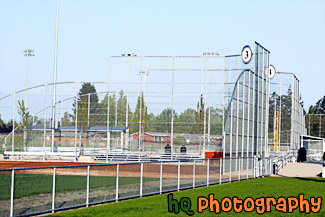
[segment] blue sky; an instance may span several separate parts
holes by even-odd
[[[58,81],[82,81],[86,80],[101,81],[106,79],[108,67],[108,55],[118,55],[123,52],[132,52],[142,55],[200,55],[206,51],[217,51],[223,55],[240,53],[242,47],[247,44],[251,44],[256,40],[271,51],[271,62],[279,71],[294,72],[301,82],[301,92],[306,108],[325,95],[324,75],[325,25],[325,1],[320,0],[298,1],[191,1],[180,0],[148,1],[60,0],[59,11],[59,43],[58,66]],[[35,56],[30,60],[29,75],[29,86],[53,82],[55,28],[56,0],[0,0],[0,96],[25,88],[26,61],[22,51],[28,48],[35,49]]]

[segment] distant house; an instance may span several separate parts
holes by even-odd
[[[107,132],[107,127],[97,126],[93,126],[85,130],[82,135],[80,134],[81,128],[77,128],[77,129],[73,126],[59,126],[59,127],[55,129],[55,135],[54,139],[55,143],[64,145],[67,144],[67,145],[74,144],[75,140],[75,136],[77,135],[77,141],[79,142],[81,138],[81,143],[83,144],[87,144],[87,140],[92,139],[94,139],[100,141],[106,140],[106,136],[102,136],[100,135]],[[33,133],[37,134],[36,135],[35,137],[39,137],[44,131],[44,126],[33,126],[29,128],[30,132],[32,132],[31,139],[32,144],[34,139]],[[109,132],[121,134],[122,137],[124,133],[128,132],[128,127],[109,127]],[[50,144],[51,142],[51,131],[52,129],[48,126],[46,126],[45,130],[45,140],[46,144]]]
[[[170,143],[171,141],[171,137],[170,133],[166,133],[148,132],[144,132],[146,133],[142,134],[142,140],[143,138],[145,142],[149,142],[164,143]],[[130,138],[134,140],[138,140],[139,138],[139,133],[137,132],[130,135]]]

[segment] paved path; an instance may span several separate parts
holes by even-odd
[[[300,163],[294,162],[296,163],[290,163],[283,169],[278,173],[279,176],[292,177],[321,177],[322,168],[322,164],[306,163]]]

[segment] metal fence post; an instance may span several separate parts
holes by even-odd
[[[178,162],[178,176],[177,189],[179,192],[180,186],[180,159]]]
[[[248,175],[249,165],[249,159],[247,156],[246,163],[246,179],[248,179]]]
[[[259,162],[257,157],[255,155],[254,161],[255,165],[254,170],[255,168],[255,177],[254,178],[260,177],[259,176],[259,168],[260,170],[259,166]]]
[[[87,188],[86,201],[86,205],[88,208],[89,204],[89,194],[90,180],[90,167],[88,164],[87,169]]]
[[[222,164],[223,158],[220,158],[219,172],[219,184],[221,184],[222,180],[222,172],[223,168],[222,170],[223,166]]]
[[[75,155],[74,162],[78,161],[77,160],[77,141],[78,125],[78,101],[79,97],[78,92],[75,98],[76,106],[75,122],[75,128],[74,143]]]
[[[193,162],[193,188],[195,188],[195,168],[196,170],[195,163],[195,159]]]
[[[56,183],[56,167],[54,167],[53,170],[53,179],[52,194],[52,213],[54,213],[55,209],[55,199]]]
[[[241,161],[243,159],[239,158],[238,161],[238,169],[239,167],[238,172],[238,178],[240,182],[241,168],[241,164],[242,166]]]
[[[232,178],[232,164],[231,166],[232,162],[232,159],[231,156],[229,160],[230,163],[229,167],[230,165],[229,174],[229,182],[231,182]]]
[[[162,172],[163,166],[162,162],[160,162],[160,194],[162,194]]]
[[[119,195],[119,164],[117,164],[117,168],[116,181],[116,201],[118,201]]]
[[[252,160],[253,162],[253,178],[256,178],[256,166],[255,163],[256,165],[255,157],[255,155]]]
[[[207,186],[209,186],[209,166],[210,162],[208,158],[207,163]]]
[[[141,163],[141,170],[140,174],[141,172],[140,177],[140,197],[142,197],[143,193],[143,163]]]
[[[10,210],[10,216],[14,216],[14,184],[15,170],[12,170],[11,186],[11,195]]]

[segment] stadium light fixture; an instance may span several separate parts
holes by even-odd
[[[137,54],[133,53],[125,53],[125,52],[120,55],[122,56],[133,57],[137,57]]]
[[[217,52],[205,52],[204,51],[203,56],[210,56],[210,55],[214,56],[218,56],[220,54]]]

